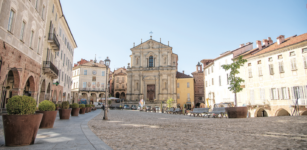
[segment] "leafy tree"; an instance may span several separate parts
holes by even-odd
[[[240,67],[244,65],[245,62],[247,62],[247,60],[242,58],[242,56],[240,56],[237,60],[232,63],[228,65],[222,65],[222,68],[226,70],[226,71],[230,69],[230,76],[228,78],[230,82],[230,87],[227,88],[234,93],[235,99],[235,106],[237,106],[237,93],[243,90],[240,86],[241,83],[245,81],[242,78],[238,77],[235,76],[240,73],[239,70]]]
[[[167,107],[170,108],[171,107],[174,100],[171,98],[170,97],[167,101]]]

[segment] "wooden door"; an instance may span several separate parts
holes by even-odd
[[[155,85],[147,85],[147,97],[150,101],[154,100],[155,96]]]

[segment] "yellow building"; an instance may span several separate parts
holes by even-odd
[[[194,78],[190,76],[183,73],[177,72],[176,76],[177,90],[176,88],[177,94],[177,107],[183,108],[184,104],[186,104],[186,108],[187,110],[191,110],[192,106],[194,106]]]

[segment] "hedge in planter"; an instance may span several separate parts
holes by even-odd
[[[71,112],[71,116],[78,116],[79,115],[80,107],[79,109],[79,104],[75,103],[74,102],[71,106],[72,110]]]
[[[14,96],[8,100],[7,105],[7,109],[8,115],[2,115],[3,124],[5,139],[5,145],[8,146],[22,146],[27,145],[34,144],[38,129],[42,119],[43,115],[42,113],[35,114],[36,106],[36,102],[33,97],[25,96]]]
[[[83,104],[79,104],[80,111],[78,112],[81,114],[85,114],[86,110],[85,105]]]
[[[56,110],[59,110],[61,108],[61,104],[55,104],[56,108]]]
[[[43,117],[41,122],[40,124],[40,128],[53,128],[54,123],[57,115],[57,111],[55,109],[55,104],[52,102],[48,100],[46,100],[42,101],[39,105],[39,111],[36,111],[36,113],[43,113]]]
[[[87,106],[88,110],[88,112],[91,112],[91,105],[89,103]]]
[[[62,101],[62,107],[63,108],[59,109],[60,119],[69,119],[70,118],[71,110],[73,110],[69,108],[69,102],[68,101],[64,101],[63,103]]]

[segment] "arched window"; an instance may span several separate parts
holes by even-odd
[[[153,56],[150,56],[149,59],[149,67],[153,67]]]

